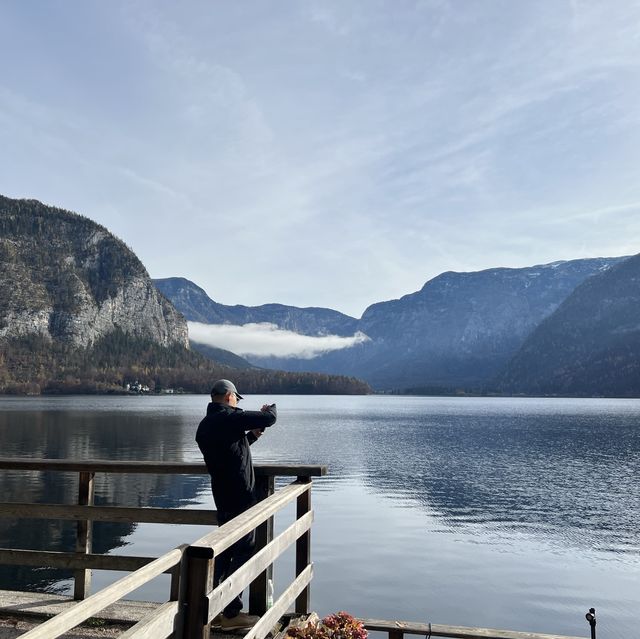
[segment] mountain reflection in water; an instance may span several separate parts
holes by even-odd
[[[484,532],[501,529],[524,530],[566,543],[607,551],[640,554],[638,531],[640,527],[640,400],[592,400],[472,399],[397,397],[372,397],[365,401],[351,400],[349,411],[335,410],[335,399],[329,409],[321,399],[314,414],[292,406],[286,418],[296,424],[296,437],[286,436],[280,429],[266,440],[263,454],[278,462],[298,460],[310,464],[323,460],[330,465],[330,475],[324,481],[357,480],[383,498],[421,508],[449,530],[480,523]]]
[[[344,608],[360,616],[511,629],[587,637],[584,613],[592,605],[599,610],[599,633],[613,639],[637,635],[636,607],[640,596],[640,550],[637,532],[640,527],[640,400],[286,396],[278,398],[279,420],[252,449],[257,463],[327,464],[330,474],[314,481],[312,500],[316,514],[312,538],[314,569],[311,606],[322,615]],[[131,398],[60,398],[0,399],[0,440],[4,456],[94,459],[201,461],[193,438],[208,401],[204,396]],[[213,506],[207,476],[96,475],[97,501],[118,505]],[[147,524],[132,526],[96,524],[95,548],[130,554],[155,556],[203,534],[188,527]],[[2,472],[0,478],[6,500],[72,503],[76,500],[76,476]],[[59,522],[0,522],[1,544],[16,547],[73,549],[73,525]],[[11,572],[26,584],[56,587],[54,575],[29,569]],[[288,557],[275,568],[276,595],[288,583],[296,557]],[[253,396],[242,402],[246,408],[257,408],[275,398]],[[167,587],[145,592],[144,597],[164,599]],[[95,585],[104,585],[106,576],[97,571]],[[288,524],[276,517],[276,530]]]
[[[398,423],[369,428],[363,447],[366,484],[379,493],[390,495],[397,493],[441,518],[444,525],[453,528],[468,524],[481,524],[486,528],[507,528],[555,537],[559,542],[614,552],[639,553],[640,485],[637,480],[640,450],[640,434],[636,415],[616,418],[614,425],[601,415],[589,414],[570,417],[553,414],[500,415],[431,414],[407,417]]]
[[[139,413],[132,415],[108,412],[63,410],[13,411],[0,411],[0,440],[2,444],[2,456],[41,459],[93,459],[149,461],[183,461],[180,443],[182,439],[182,425],[173,414]],[[196,496],[209,485],[206,476],[98,473],[95,477],[95,504],[102,505],[170,507],[175,508],[195,503]],[[23,471],[1,471],[0,476],[0,490],[5,500],[30,503],[77,504],[78,486],[78,473]],[[54,520],[0,519],[0,546],[22,549],[68,551],[75,550],[76,522]],[[0,588],[59,592],[67,589],[71,571],[17,566],[0,566]],[[108,522],[95,522],[93,526],[93,552],[105,553],[127,545],[127,538],[136,530],[136,524]]]

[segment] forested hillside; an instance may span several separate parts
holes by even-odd
[[[122,392],[126,384],[137,380],[154,391],[170,388],[193,392],[208,392],[213,379],[223,376],[235,378],[245,392],[293,392],[352,393],[368,392],[368,385],[353,379],[324,375],[286,373],[255,368],[230,353],[217,351],[225,363],[213,361],[189,349],[186,320],[155,287],[142,263],[128,247],[106,229],[85,217],[31,200],[14,200],[0,196],[0,393],[31,394],[73,392]],[[242,365],[242,371],[229,365]]]
[[[496,386],[503,391],[532,394],[631,396],[640,396],[640,255],[636,255],[600,274],[589,278],[572,293],[555,312],[532,333],[498,380]]]

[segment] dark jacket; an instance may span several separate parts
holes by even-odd
[[[212,402],[208,406],[206,417],[201,421],[197,430],[196,441],[203,455],[211,480],[213,494],[217,509],[226,513],[239,513],[256,503],[255,492],[255,482],[251,454],[249,447],[257,438],[248,431],[269,427],[275,423],[277,416],[275,405],[267,411],[246,411],[226,405]]]

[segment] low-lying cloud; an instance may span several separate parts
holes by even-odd
[[[243,325],[223,325],[188,322],[189,336],[192,341],[227,350],[242,356],[279,357],[293,357],[303,359],[311,359],[321,354],[350,347],[370,340],[363,332],[356,332],[352,337],[344,337],[336,335],[316,336],[309,336],[282,329],[271,323],[251,323]]]

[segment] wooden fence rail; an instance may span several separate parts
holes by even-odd
[[[78,504],[39,504],[12,502],[0,503],[0,518],[49,519],[77,521],[76,553],[68,553],[0,548],[0,564],[43,566],[74,569],[74,599],[82,600],[89,594],[91,580],[91,569],[112,570],[134,570],[153,561],[155,557],[131,557],[119,555],[97,555],[92,553],[92,522],[97,521],[128,523],[162,523],[166,524],[217,525],[216,510],[111,506],[97,506],[93,504],[95,474],[178,474],[199,475],[208,474],[204,463],[94,460],[51,460],[0,458],[0,470],[69,472],[78,474]],[[281,465],[268,465],[258,464],[255,468],[257,496],[263,499],[274,493],[275,476],[300,478],[309,481],[312,477],[326,475],[326,467],[299,464]],[[263,575],[252,585],[250,595],[250,610],[255,613],[264,610],[268,582],[272,577],[272,568],[268,567]],[[269,518],[257,529],[256,544],[260,549],[273,538],[273,519]]]
[[[326,474],[326,467],[302,465],[256,465],[257,488],[261,501],[243,514],[190,544],[179,546],[158,558],[98,555],[91,552],[91,523],[97,521],[206,524],[217,524],[217,513],[212,510],[153,508],[131,508],[93,505],[94,473],[206,474],[204,464],[178,463],[9,459],[0,458],[0,470],[78,472],[78,505],[48,504],[0,503],[0,517],[65,519],[78,521],[76,552],[65,552],[0,549],[0,564],[29,565],[72,569],[76,571],[74,595],[78,603],[23,635],[23,639],[55,639],[163,573],[171,574],[169,599],[120,636],[124,639],[209,639],[210,623],[236,595],[250,587],[250,613],[261,615],[258,623],[245,635],[245,639],[264,639],[284,613],[295,603],[296,614],[309,613],[309,587],[313,574],[310,533],[314,516],[311,506],[311,477]],[[389,639],[404,639],[405,635],[462,639],[582,639],[577,637],[435,624],[363,619],[365,629],[387,633]],[[257,549],[253,557],[215,588],[213,576],[215,558],[252,530],[256,530]],[[270,608],[267,603],[268,584],[274,561],[294,543],[296,548],[295,578]],[[93,595],[87,596],[91,568],[133,572]],[[295,521],[274,539],[273,516],[295,501],[296,505]],[[294,481],[275,492],[275,476],[296,477]]]
[[[25,639],[54,639],[100,612],[106,607],[118,601],[130,593],[166,571],[181,563],[185,546],[175,549],[158,558],[146,566],[122,578],[67,610],[59,614],[21,636]]]
[[[209,625],[214,617],[238,594],[257,577],[292,543],[301,537],[310,527],[313,515],[308,513],[309,517],[298,519],[294,526],[258,551],[248,562],[214,590],[211,581],[214,558],[306,491],[310,491],[311,483],[295,481],[211,533],[200,538],[187,549],[187,554],[195,572],[203,576],[199,584],[196,579],[189,584],[192,588],[187,594],[187,636],[196,636],[192,629],[204,620],[203,637],[208,636]],[[297,578],[310,565],[310,561],[302,570],[297,570]],[[263,615],[266,611],[266,604],[257,613]],[[266,584],[261,584],[264,588],[266,593]]]
[[[54,639],[163,573],[172,574],[169,600],[128,630],[122,637],[141,639],[191,639],[208,637],[211,620],[239,593],[250,587],[250,613],[261,615],[261,621],[250,631],[251,639],[263,639],[283,613],[295,602],[298,610],[301,596],[307,593],[313,570],[310,558],[309,536],[314,514],[310,506],[311,477],[326,474],[326,467],[302,465],[256,465],[257,491],[262,500],[246,512],[189,545],[185,544],[158,558],[98,555],[91,552],[91,523],[97,521],[208,524],[217,524],[217,512],[210,510],[151,508],[131,508],[93,505],[93,485],[95,473],[156,473],[203,474],[207,472],[203,464],[180,463],[132,462],[7,459],[0,458],[0,470],[75,472],[79,474],[78,505],[48,504],[0,503],[0,517],[74,520],[78,522],[76,552],[65,552],[0,549],[0,563],[45,566],[76,570],[74,597],[82,601],[25,634],[26,639]],[[252,530],[256,530],[257,552],[249,561],[215,589],[212,580],[215,557]],[[292,582],[270,609],[266,599],[274,561],[292,544],[296,545],[296,572]],[[134,571],[95,594],[88,596],[90,568]],[[295,522],[274,539],[273,520],[276,513],[295,500],[297,505]],[[297,477],[292,483],[275,492],[275,478],[279,476]]]
[[[405,634],[410,635],[420,635],[425,638],[440,637],[459,639],[586,639],[582,637],[575,637],[506,630],[443,625],[439,624],[420,623],[367,619],[360,619],[367,630],[384,632],[388,634],[389,639],[403,639]]]

